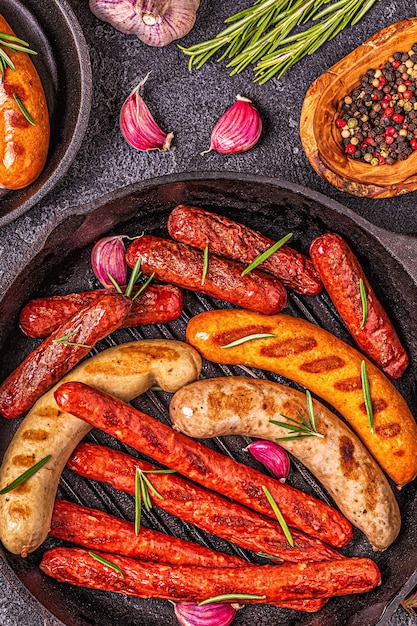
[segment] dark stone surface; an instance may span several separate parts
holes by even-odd
[[[147,47],[134,37],[123,35],[92,16],[86,0],[68,0],[82,26],[89,47],[94,80],[92,109],[87,133],[77,156],[67,174],[53,191],[24,215],[0,230],[0,291],[11,284],[33,249],[41,246],[51,227],[71,208],[98,198],[103,194],[136,181],[173,173],[196,171],[223,171],[244,172],[282,178],[320,192],[344,204],[373,223],[393,231],[417,234],[416,193],[388,200],[370,200],[353,197],[338,191],[319,178],[308,163],[300,142],[298,124],[304,95],[308,87],[324,69],[332,65],[379,29],[401,19],[416,16],[416,3],[403,0],[377,2],[364,19],[353,28],[348,28],[312,56],[303,60],[278,81],[274,79],[262,87],[254,83],[252,69],[231,78],[225,64],[211,61],[199,71],[188,72],[187,60],[174,43],[162,49]],[[226,156],[215,153],[199,155],[209,145],[211,129],[224,110],[234,102],[237,92],[250,97],[258,107],[265,122],[263,136],[255,149],[240,155]],[[143,94],[155,118],[165,130],[176,133],[172,149],[166,153],[139,153],[129,147],[119,133],[118,118],[121,105],[131,90],[149,72],[151,72]],[[218,0],[202,0],[196,25],[182,43],[188,45],[212,36],[221,29],[225,17],[250,3],[246,0],[229,3]],[[2,576],[0,570],[0,622],[6,626],[54,624],[35,614]],[[410,626],[417,621],[400,608],[388,623],[392,626]],[[52,0],[38,0],[42,4]]]

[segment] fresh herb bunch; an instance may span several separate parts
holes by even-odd
[[[347,26],[356,24],[378,0],[339,0],[330,4],[330,0],[257,0],[252,6],[229,17],[225,21],[228,26],[213,38],[194,45],[188,48],[178,46],[189,58],[189,70],[195,67],[199,68],[214,55],[225,48],[218,59],[220,61],[226,58],[231,59],[226,66],[232,68],[230,75],[238,74],[250,65],[255,65],[255,82],[263,84],[274,76],[281,78],[287,70],[307,55],[312,54],[325,43],[331,40]],[[295,28],[312,21],[312,25],[303,30]]]

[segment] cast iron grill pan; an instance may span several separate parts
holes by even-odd
[[[17,316],[22,304],[30,298],[99,287],[90,267],[90,254],[93,242],[104,234],[123,234],[134,236],[144,232],[167,237],[166,221],[170,211],[180,202],[196,205],[245,223],[276,240],[293,231],[292,246],[306,254],[313,237],[330,230],[337,231],[347,239],[362,263],[375,290],[389,312],[410,354],[411,364],[404,376],[396,384],[408,402],[413,414],[417,416],[417,403],[415,391],[417,348],[413,314],[417,291],[415,280],[380,242],[371,227],[364,229],[353,214],[321,196],[310,198],[308,191],[274,180],[226,178],[190,180],[151,183],[126,189],[64,219],[3,298],[4,328],[1,336],[0,376],[2,380],[38,342],[23,336],[17,325]],[[343,553],[374,558],[382,570],[383,586],[367,594],[333,599],[317,614],[306,614],[268,606],[247,606],[236,615],[235,626],[264,625],[307,626],[372,625],[386,621],[414,579],[417,563],[415,550],[417,531],[415,519],[416,489],[414,483],[396,493],[402,512],[403,524],[400,536],[392,547],[382,553],[374,553],[363,535],[355,530],[354,540]],[[47,616],[49,611],[67,626],[109,625],[144,626],[177,625],[172,604],[166,601],[139,599],[84,589],[58,583],[44,576],[38,568],[43,550],[62,543],[49,538],[42,547],[25,559],[4,552],[5,571],[24,593],[29,590],[35,598],[38,611]],[[134,499],[104,484],[88,481],[65,469],[58,496],[129,519],[134,520]],[[119,330],[95,347],[99,351],[116,344],[143,338],[163,338],[184,340],[186,324],[193,315],[212,308],[231,308],[228,304],[184,290],[184,310],[179,320],[167,324]],[[260,563],[267,561],[178,520],[155,506],[150,513],[143,512],[143,525]],[[306,319],[325,328],[349,343],[353,342],[326,294],[311,298],[290,294],[285,312]],[[235,436],[204,440],[205,445],[268,473],[245,449],[251,439]],[[202,374],[207,377],[230,375],[265,378],[303,389],[285,378],[266,372],[239,366],[222,366],[205,362]],[[169,393],[150,391],[133,401],[133,405],[168,424]],[[323,488],[297,460],[292,458],[289,483],[330,503],[331,499]],[[142,456],[95,428],[86,439]],[[1,420],[2,438],[0,449],[1,456],[21,420]],[[39,268],[36,278],[32,268]]]

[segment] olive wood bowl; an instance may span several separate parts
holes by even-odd
[[[375,198],[384,198],[396,196],[417,190],[417,151],[412,153],[405,161],[398,161],[391,165],[383,165],[373,166],[358,160],[349,159],[345,153],[340,132],[335,123],[340,114],[343,98],[360,85],[360,76],[370,68],[375,69],[384,65],[390,56],[396,52],[408,52],[413,44],[417,42],[417,17],[397,22],[379,31],[319,76],[307,91],[301,112],[300,125],[300,134],[303,147],[309,162],[317,173],[329,183],[341,190],[356,196]]]

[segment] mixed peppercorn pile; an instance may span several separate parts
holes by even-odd
[[[344,98],[340,115],[336,120],[336,126],[340,129],[346,154],[351,158],[365,162],[374,166],[386,164],[391,165],[398,161],[406,160],[413,151],[417,149],[417,42],[407,53],[397,52],[390,57],[383,67],[376,69],[370,69],[360,78],[360,85]]]

